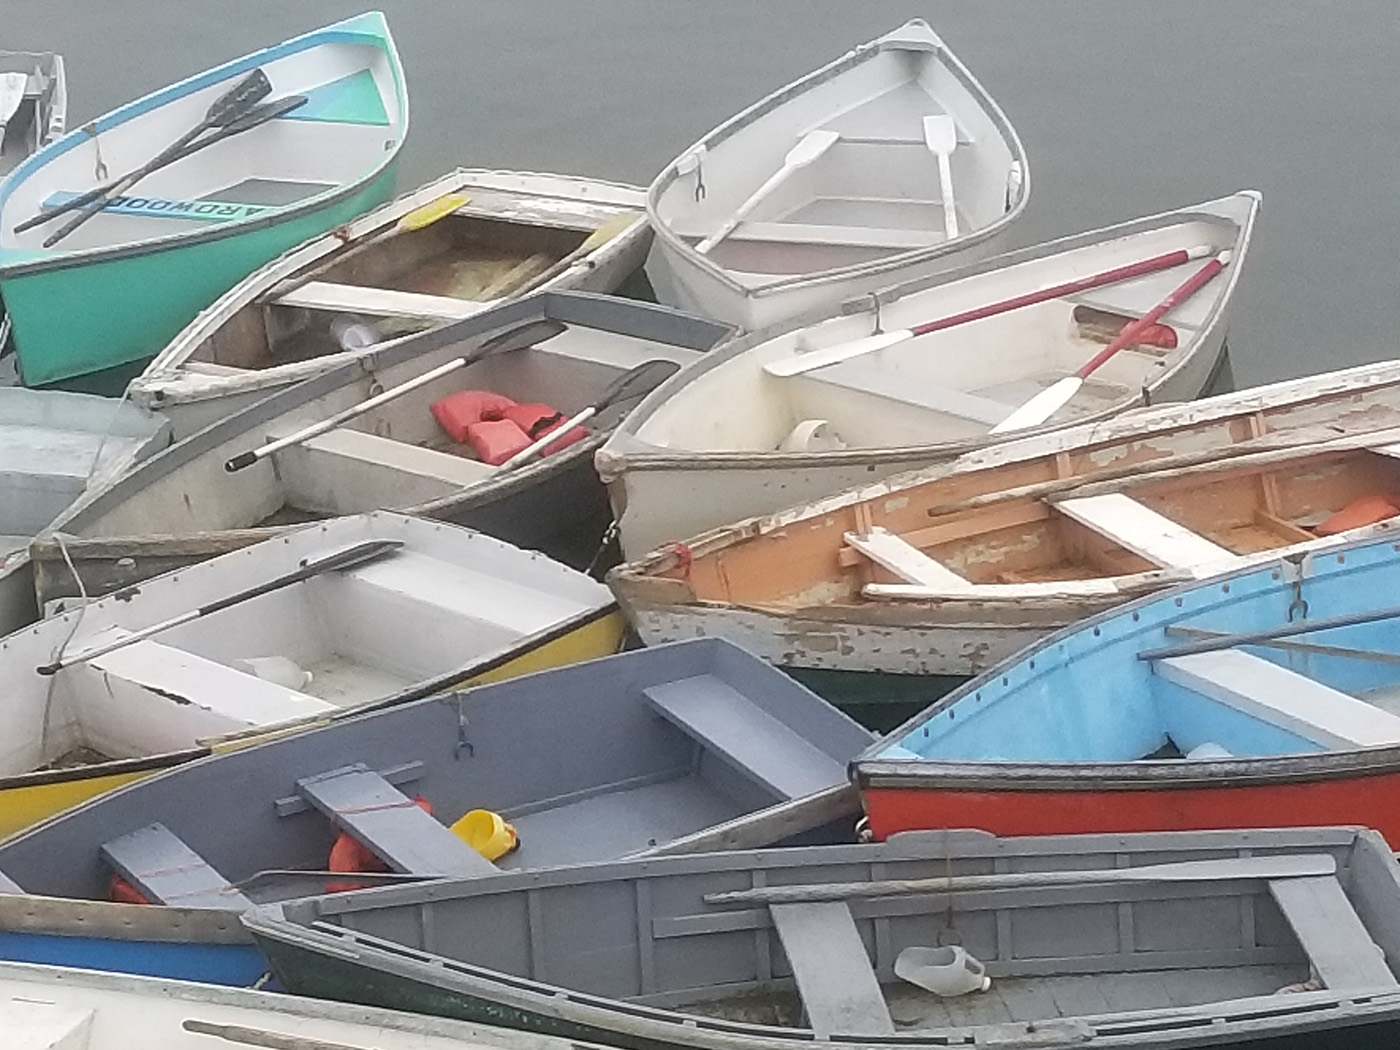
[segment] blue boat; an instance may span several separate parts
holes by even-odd
[[[335,889],[649,854],[760,846],[802,835],[849,839],[859,810],[846,771],[849,760],[873,741],[868,732],[776,669],[728,642],[698,639],[623,654],[378,710],[288,737],[199,759],[102,796],[0,843],[0,961],[48,963],[236,985],[252,984],[268,969],[238,918],[250,906]]]
[[[861,756],[854,768],[876,838],[915,828],[980,827],[1002,835],[1235,828],[1323,823],[1369,825],[1400,845],[1400,606],[1400,530],[1384,529],[1383,537],[1285,558],[1139,600],[1060,631],[952,692]]]

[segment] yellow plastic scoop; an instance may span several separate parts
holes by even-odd
[[[466,813],[450,826],[450,830],[472,848],[490,861],[494,861],[514,850],[519,844],[515,829],[498,814],[492,811],[481,809],[474,809]]]

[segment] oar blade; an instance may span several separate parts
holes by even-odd
[[[471,357],[477,359],[528,347],[552,338],[567,330],[567,324],[552,318],[541,318],[520,325],[491,337],[480,344]]]
[[[913,337],[913,332],[906,328],[889,332],[881,333],[822,349],[796,354],[767,363],[763,366],[766,373],[776,377],[787,377],[801,374],[855,357],[871,353],[905,341]]]
[[[596,411],[601,412],[606,407],[642,397],[679,370],[680,366],[677,362],[661,359],[654,359],[640,364],[618,377],[606,388],[594,405]]]
[[[1006,418],[991,428],[990,434],[1003,434],[1033,427],[1044,423],[1071,400],[1082,386],[1083,380],[1077,376],[1069,376],[1061,379],[1020,406]]]
[[[784,167],[793,169],[807,166],[825,154],[839,139],[839,133],[825,129],[817,129],[807,133],[789,152],[784,159]]]
[[[956,124],[952,116],[947,114],[926,115],[923,120],[924,137],[927,148],[935,154],[948,155],[956,149],[957,141]]]
[[[206,113],[206,123],[211,126],[225,126],[244,114],[256,104],[271,93],[272,85],[266,74],[261,68],[256,68],[212,102]]]

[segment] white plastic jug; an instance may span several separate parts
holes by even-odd
[[[312,681],[313,675],[285,656],[250,657],[236,662],[240,669],[245,669],[257,677],[292,690],[300,690]]]
[[[959,946],[927,947],[910,946],[900,952],[895,961],[894,972],[901,979],[944,997],[950,997],[988,990],[992,982],[985,972],[985,965]]]

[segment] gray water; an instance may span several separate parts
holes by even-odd
[[[1032,167],[1032,202],[1015,235],[1029,243],[1253,187],[1265,194],[1258,232],[1241,291],[1231,340],[1235,377],[1243,385],[1393,357],[1400,287],[1400,81],[1393,72],[1400,49],[1400,16],[1390,0],[846,0],[382,0],[406,67],[413,123],[403,158],[401,189],[459,165],[570,171],[642,183],[709,128],[773,88],[914,16],[927,18],[1005,109],[1026,144]],[[0,48],[58,50],[70,63],[70,127],[182,76],[364,9],[351,0],[0,0]]]

